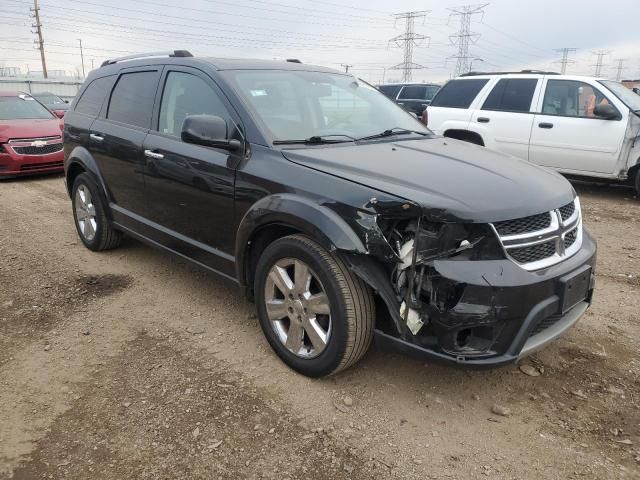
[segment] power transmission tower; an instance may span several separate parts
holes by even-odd
[[[34,43],[36,43],[40,51],[43,73],[44,79],[48,78],[45,57],[43,36],[42,35],[42,25],[40,21],[39,14],[40,9],[38,4],[38,0],[34,0],[34,7],[30,9],[33,13],[33,18],[35,18],[35,24],[32,24],[32,28],[36,28],[36,32],[32,31],[32,33],[37,33],[38,37],[38,41]]]
[[[421,42],[430,38],[420,34],[416,34],[414,30],[415,24],[415,19],[420,18],[424,19],[430,11],[414,11],[401,13],[395,15],[396,20],[405,19],[405,33],[391,39],[390,42],[394,42],[397,47],[403,48],[404,51],[403,62],[390,68],[403,70],[402,81],[406,82],[410,81],[412,77],[412,71],[416,69],[422,69],[427,68],[422,65],[413,62],[413,48]]]
[[[624,67],[623,65],[626,60],[626,59],[621,58],[615,60],[618,62],[617,67],[616,81],[620,81],[622,78],[622,73],[624,69]]]
[[[467,5],[460,7],[448,9],[451,11],[450,17],[460,16],[460,29],[457,35],[453,35],[449,38],[452,44],[458,47],[458,53],[450,58],[457,58],[455,72],[455,77],[470,71],[470,63],[475,56],[469,54],[469,49],[470,45],[476,42],[480,35],[471,31],[471,20],[474,15],[485,15],[483,10],[489,3],[474,5]]]
[[[562,59],[554,62],[555,63],[561,63],[561,73],[564,74],[566,73],[567,65],[571,63],[572,65],[575,61],[569,59],[569,54],[578,50],[575,48],[563,48],[561,49],[556,49],[555,52],[562,52]]]
[[[349,72],[349,68],[355,66],[351,64],[340,64],[341,67],[344,67],[345,71],[345,73],[347,73]]]
[[[604,57],[610,54],[612,52],[605,50],[597,50],[599,51],[594,51],[593,54],[597,56],[596,64],[592,66],[594,66],[595,67],[594,74],[595,77],[601,77],[602,67],[606,65],[603,63]]]

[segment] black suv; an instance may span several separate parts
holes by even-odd
[[[383,94],[401,106],[406,110],[420,117],[441,87],[436,84],[415,83],[397,84],[384,84],[377,87]]]
[[[77,231],[86,248],[96,251],[115,248],[124,233],[176,254],[236,282],[257,305],[260,324],[272,348],[291,367],[311,377],[335,373],[358,362],[375,338],[377,344],[424,358],[472,366],[495,366],[513,362],[556,338],[574,324],[590,305],[596,244],[582,226],[580,204],[570,184],[560,175],[501,154],[434,134],[371,86],[339,71],[293,62],[193,58],[187,51],[108,61],[91,73],[65,118],[65,172]]]

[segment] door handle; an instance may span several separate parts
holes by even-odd
[[[154,152],[150,150],[144,150],[144,153],[146,157],[154,159],[163,159],[164,157],[164,155],[159,153]]]
[[[488,123],[490,122],[490,118],[486,117],[478,117],[477,120],[478,123]]]
[[[102,142],[104,139],[104,137],[93,133],[90,133],[89,137],[91,141],[92,140],[98,142]]]
[[[538,124],[539,128],[548,129],[554,128],[552,123],[543,122]]]

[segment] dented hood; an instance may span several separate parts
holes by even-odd
[[[5,143],[12,139],[20,139],[37,138],[58,136],[62,136],[62,120],[57,118],[49,119],[22,119],[4,120],[0,121],[0,143]]]
[[[575,194],[569,182],[557,173],[515,158],[485,148],[446,138],[431,138],[362,144],[342,144],[302,149],[282,150],[283,155],[292,162],[349,180],[421,204],[426,215],[435,220],[447,221],[490,222],[517,218],[555,209],[572,201]]]

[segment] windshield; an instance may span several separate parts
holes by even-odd
[[[276,142],[315,137],[328,137],[345,140],[359,138],[378,134],[386,130],[395,129],[413,130],[425,134],[430,132],[416,118],[407,113],[374,88],[351,76],[327,73],[299,71],[263,70],[239,71],[223,72]]]
[[[35,95],[34,93],[35,98],[46,105],[64,105],[65,103],[64,101],[55,95]]]
[[[622,84],[618,82],[612,81],[600,81],[605,86],[611,91],[628,107],[632,110],[636,111],[640,110],[640,96],[629,89]]]
[[[29,119],[48,119],[53,118],[53,114],[33,98],[28,96],[10,97],[4,97],[0,96],[0,120]]]

